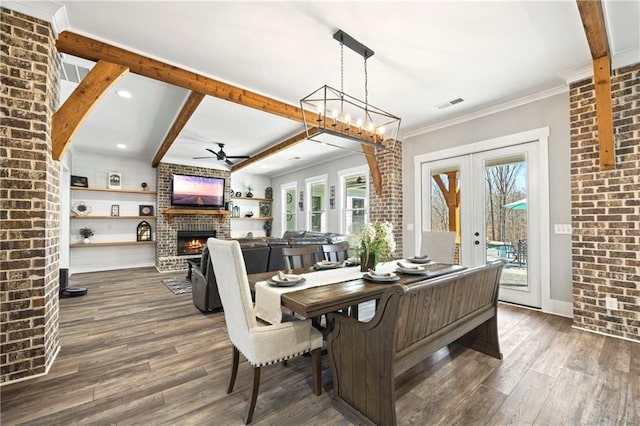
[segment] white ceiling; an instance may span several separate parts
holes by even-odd
[[[34,3],[57,14],[66,26],[57,30],[70,30],[298,106],[300,99],[325,84],[340,88],[340,47],[331,35],[340,28],[376,52],[368,62],[369,103],[402,117],[401,135],[413,135],[428,127],[544,92],[562,91],[568,82],[591,73],[591,57],[575,1],[548,1],[296,2],[132,2],[59,1]],[[71,144],[74,150],[112,155],[134,156],[150,162],[189,93],[185,90],[128,73],[116,84],[90,115]],[[162,161],[224,168],[224,163],[214,160],[192,160],[197,156],[207,156],[206,148],[217,150],[216,142],[223,142],[227,155],[252,155],[303,130],[302,124],[207,96]],[[640,1],[608,1],[604,3],[614,67],[640,62]],[[247,172],[273,175],[318,162],[346,152],[306,141],[274,157],[242,170]],[[364,99],[363,58],[346,48],[344,54],[344,92]],[[466,101],[441,111],[434,105],[459,97]],[[129,101],[118,97],[114,91],[124,87],[134,95]],[[115,143],[126,143],[127,150],[115,149]]]

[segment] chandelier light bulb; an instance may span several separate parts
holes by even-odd
[[[384,135],[385,131],[385,127],[383,126],[382,126],[378,128],[378,132],[381,136]]]
[[[351,118],[350,114],[345,114],[344,119],[344,120],[346,123],[350,123],[351,119]]]
[[[369,122],[368,125],[368,129],[369,131],[373,131],[375,127],[373,122]]]
[[[338,115],[338,111],[335,109],[333,109],[331,114],[333,119],[336,119]]]
[[[358,119],[356,123],[359,128],[361,128],[363,124],[363,120],[362,119]]]

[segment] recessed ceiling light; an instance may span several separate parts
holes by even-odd
[[[117,148],[122,149],[126,149],[126,145],[121,143],[119,143],[118,145],[117,143]]]
[[[116,93],[121,97],[126,99],[130,99],[132,98],[132,94],[129,92],[125,90],[118,90]]]

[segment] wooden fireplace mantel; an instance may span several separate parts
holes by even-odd
[[[224,220],[224,216],[227,216],[231,214],[231,212],[227,210],[196,209],[164,209],[160,212],[167,215],[167,221],[170,225],[172,223],[174,215],[216,215],[220,216],[220,220]]]

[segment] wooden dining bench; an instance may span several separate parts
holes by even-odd
[[[444,346],[456,342],[502,360],[499,344],[497,326],[497,300],[500,276],[505,261],[499,261],[492,264],[470,269],[440,278],[407,285],[396,284],[389,287],[382,296],[373,318],[368,322],[361,322],[339,313],[329,314],[328,319],[334,326],[328,337],[328,350],[333,372],[333,397],[338,409],[350,419],[363,424],[396,425],[395,404],[395,378],[426,359],[430,355]]]

